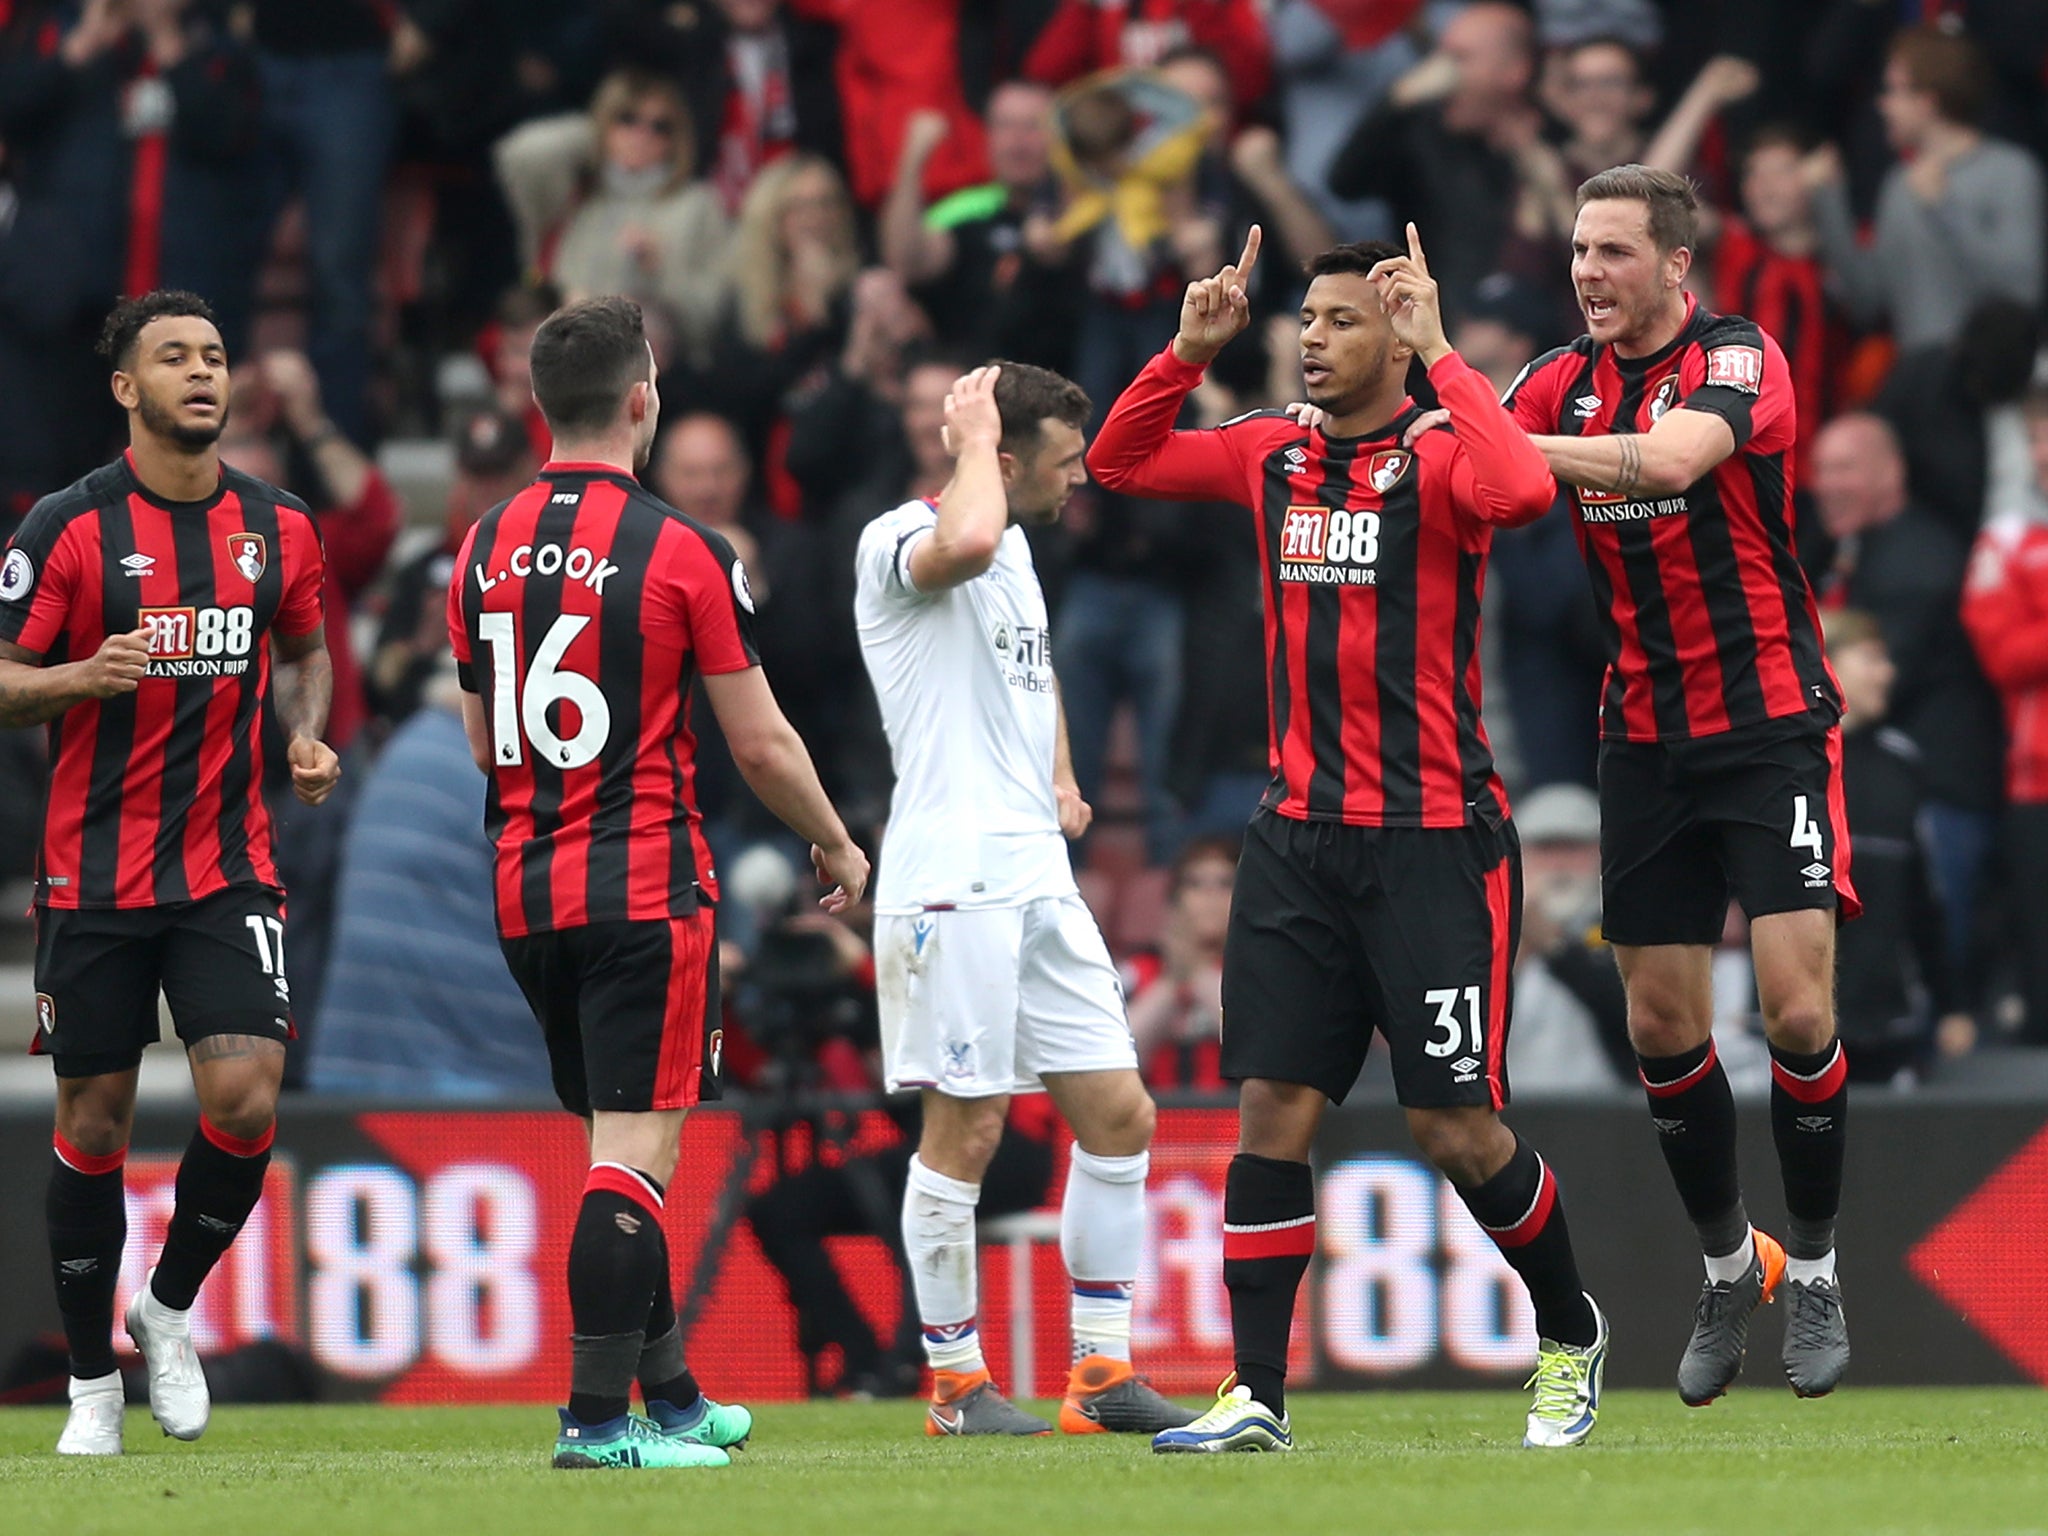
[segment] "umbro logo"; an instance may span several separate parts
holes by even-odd
[[[61,1259],[59,1267],[66,1275],[82,1276],[91,1274],[98,1270],[101,1261],[96,1257]]]
[[[154,573],[155,557],[140,552],[136,552],[122,558],[118,563],[125,573],[136,578],[141,578]]]
[[[202,1212],[197,1219],[200,1226],[210,1231],[231,1235],[239,1229],[239,1223],[228,1221]]]
[[[1831,873],[1829,866],[1815,861],[1799,871],[1805,878],[1807,888],[1820,888],[1826,885]]]
[[[1461,1081],[1470,1079],[1476,1072],[1481,1063],[1477,1060],[1467,1055],[1452,1063],[1452,1070],[1459,1074]]]
[[[1602,402],[1599,396],[1590,394],[1575,398],[1573,403],[1575,414],[1581,419],[1590,419],[1597,414],[1601,407]]]
[[[1299,447],[1294,447],[1287,450],[1284,457],[1287,468],[1291,471],[1298,471],[1305,467],[1306,461],[1305,451]]]
[[[1815,1134],[1827,1133],[1833,1129],[1835,1122],[1834,1117],[1822,1115],[1797,1116],[1794,1123],[1800,1131]]]
[[[1685,1122],[1681,1119],[1674,1119],[1653,1117],[1653,1126],[1660,1135],[1672,1135],[1682,1133],[1685,1127]]]

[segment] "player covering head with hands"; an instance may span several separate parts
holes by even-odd
[[[1609,1330],[1579,1279],[1555,1179],[1541,1157],[1502,1122],[1511,971],[1520,918],[1520,849],[1480,715],[1479,622],[1491,530],[1539,518],[1556,495],[1550,471],[1445,337],[1436,285],[1413,224],[1404,250],[1383,242],[1340,246],[1312,260],[1300,318],[1301,363],[1313,424],[1259,411],[1208,432],[1172,428],[1207,364],[1250,323],[1246,291],[1261,245],[1255,226],[1236,262],[1186,288],[1178,332],[1116,403],[1089,453],[1089,468],[1111,490],[1178,499],[1236,501],[1254,513],[1264,588],[1273,780],[1245,834],[1224,957],[1221,1073],[1239,1083],[1240,1138],[1226,1184],[1224,1253],[1238,1368],[1208,1414],[1154,1439],[1157,1451],[1290,1450],[1293,1441],[1283,1393],[1295,1293],[1317,1244],[1310,1148],[1326,1104],[1346,1098],[1376,1030],[1386,1040],[1411,1132],[1527,1287],[1540,1340],[1525,1445],[1576,1445],[1595,1427]],[[1456,432],[1421,431],[1405,377],[1420,358]]]
[[[856,613],[864,659],[880,705],[897,775],[876,890],[875,958],[885,1079],[890,1090],[920,1090],[924,1124],[905,1193],[902,1229],[935,1387],[925,1422],[928,1435],[1048,1433],[1053,1426],[1006,1401],[990,1377],[977,1330],[976,1203],[1013,1094],[1047,1091],[1076,1136],[1061,1211],[1061,1252],[1072,1280],[1073,1363],[1058,1421],[1067,1433],[1156,1432],[1194,1417],[1151,1390],[1130,1365],[1132,1294],[1141,1260],[1154,1105],[1141,1083],[1116,969],[1074,879],[1066,842],[1085,831],[1091,813],[1073,783],[1044,604],[1024,526],[1052,523],[1081,482],[1089,399],[1072,382],[1039,367],[1001,362],[958,379],[945,401],[944,441],[956,468],[937,500],[915,500],[871,522],[858,547]]]

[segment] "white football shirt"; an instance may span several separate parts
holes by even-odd
[[[875,911],[885,914],[913,913],[929,906],[1000,907],[1076,893],[1066,840],[1059,831],[1053,776],[1058,717],[1045,602],[1025,535],[1018,526],[1007,528],[990,569],[972,580],[927,595],[910,578],[911,551],[937,527],[936,507],[920,499],[883,515],[866,527],[858,547],[855,612],[862,650],[891,747],[896,781],[875,884]]]

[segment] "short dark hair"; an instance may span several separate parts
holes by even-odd
[[[1696,189],[1689,179],[1676,173],[1632,163],[1605,170],[1584,181],[1577,190],[1576,207],[1582,210],[1589,202],[1609,200],[1633,200],[1646,204],[1651,235],[1659,250],[1667,254],[1681,248],[1692,249],[1696,246],[1699,204]]]
[[[95,349],[116,371],[125,371],[132,365],[134,351],[141,331],[156,319],[190,316],[200,318],[218,327],[218,318],[206,300],[188,290],[158,289],[143,295],[122,299],[107,316]]]
[[[631,386],[649,378],[649,356],[641,307],[630,299],[613,296],[585,300],[558,310],[540,325],[531,344],[530,362],[533,394],[547,423],[558,436],[601,431],[613,423]]]
[[[1407,254],[1404,248],[1384,240],[1371,240],[1341,244],[1324,251],[1304,263],[1304,274],[1310,279],[1328,275],[1367,275],[1382,261]]]
[[[1950,123],[1975,127],[1980,121],[1992,91],[1990,69],[1983,52],[1970,37],[1950,25],[1932,21],[1904,30],[1893,39],[1887,61],[1902,63],[1915,89],[1934,95],[1939,116]]]
[[[1235,867],[1243,849],[1239,839],[1219,834],[1196,835],[1182,845],[1170,866],[1169,895],[1178,895],[1194,865],[1205,862],[1228,862]]]
[[[1763,150],[1771,148],[1784,148],[1802,157],[1813,148],[1811,136],[1796,123],[1786,120],[1763,123],[1751,132],[1741,146],[1739,157],[1740,164],[1746,166],[1751,157]]]
[[[1035,453],[1042,444],[1044,420],[1050,418],[1083,430],[1092,415],[1093,406],[1087,394],[1076,383],[1047,368],[996,358],[987,365],[1001,368],[993,393],[1003,425],[1001,450],[1020,455]]]

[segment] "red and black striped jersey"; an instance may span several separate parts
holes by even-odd
[[[254,478],[225,467],[215,495],[197,502],[164,501],[140,485],[127,454],[32,508],[0,565],[0,637],[55,664],[91,658],[109,635],[147,629],[151,655],[147,675],[133,693],[78,704],[50,724],[52,771],[36,899],[55,908],[141,908],[197,900],[239,883],[279,888],[263,787],[262,714],[270,678],[270,630],[299,636],[321,627],[324,562],[316,526],[302,502]]]
[[[1737,451],[1685,491],[1672,496],[1627,495],[1573,488],[1577,535],[1592,581],[1610,656],[1601,723],[1604,738],[1642,742],[1688,740],[1819,709],[1840,713],[1840,694],[1824,659],[1817,607],[1795,552],[1792,453],[1796,437],[1796,406],[1786,361],[1775,340],[1746,318],[1709,313],[1689,298],[1686,324],[1671,344],[1646,358],[1623,358],[1585,337],[1536,359],[1509,390],[1506,407],[1531,433],[1574,435],[1648,431],[1670,408],[1710,412],[1729,423]]]
[[[1171,431],[1186,396],[1203,375],[1167,350],[1152,360],[1116,402],[1088,454],[1088,467],[1105,487],[1138,495],[1236,501],[1254,511],[1263,584],[1273,780],[1263,803],[1284,817],[1383,827],[1456,827],[1505,815],[1507,804],[1481,718],[1480,633],[1484,577],[1492,527],[1532,522],[1552,505],[1556,486],[1541,456],[1503,412],[1483,378],[1451,353],[1430,374],[1456,430],[1425,433],[1410,449],[1401,440],[1418,413],[1410,401],[1383,428],[1363,436],[1334,439],[1276,412],[1259,412],[1208,431]]]
[[[657,499],[626,474],[601,464],[549,463],[535,483],[485,515],[464,540],[450,587],[448,623],[463,686],[481,697],[491,757],[486,824],[496,846],[495,895],[499,929],[508,938],[598,923],[688,916],[717,895],[715,873],[700,827],[688,702],[695,676],[740,671],[759,663],[751,632],[752,600],[744,569],[726,539]]]

